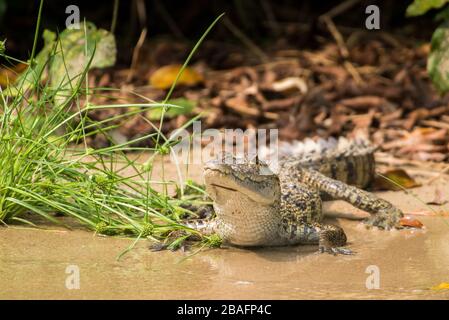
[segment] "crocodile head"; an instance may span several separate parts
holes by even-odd
[[[211,195],[214,200],[219,197],[239,193],[258,203],[268,205],[278,200],[280,196],[280,185],[278,176],[269,169],[268,165],[262,162],[250,161],[246,159],[240,159],[225,155],[221,158],[210,161],[205,164],[204,174],[206,185]]]
[[[272,243],[276,241],[280,217],[279,210],[281,194],[279,178],[276,174],[272,173],[266,164],[228,157],[206,162],[204,174],[207,191],[214,202],[214,209],[222,227],[218,232],[225,242],[242,246],[258,246]]]

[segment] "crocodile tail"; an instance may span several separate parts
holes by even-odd
[[[315,141],[311,139],[306,139],[302,142],[297,141],[289,142],[280,142],[278,150],[278,156],[281,167],[285,164],[290,162],[294,162],[304,168],[308,168],[316,170],[329,177],[360,188],[365,188],[373,181],[375,174],[375,164],[374,153],[375,149],[368,140],[360,138],[354,139],[349,139],[342,137],[338,139],[333,138],[325,139],[319,139]]]

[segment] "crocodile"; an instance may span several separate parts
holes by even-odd
[[[284,143],[279,146],[277,169],[263,160],[268,153],[260,159],[236,158],[229,154],[223,154],[219,157],[206,163],[204,167],[204,175],[206,190],[212,199],[216,217],[212,219],[198,220],[187,225],[206,234],[214,233],[219,235],[223,242],[230,245],[246,247],[295,245],[300,244],[317,244],[320,252],[351,254],[350,250],[345,247],[347,240],[344,230],[339,226],[323,223],[322,200],[326,197],[344,200],[356,207],[369,212],[372,216],[365,222],[369,225],[385,229],[400,228],[399,221],[404,214],[389,202],[363,189],[370,185],[375,175],[374,147],[365,139],[351,139],[342,138],[320,139],[316,141],[309,139],[303,142]]]

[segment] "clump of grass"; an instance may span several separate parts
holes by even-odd
[[[128,145],[118,145],[95,150],[84,145],[87,131],[91,134],[99,132],[99,123],[89,123],[86,113],[100,106],[87,106],[74,113],[70,111],[70,104],[52,104],[51,95],[43,88],[39,99],[26,99],[24,94],[11,99],[1,92],[0,157],[0,221],[5,223],[18,222],[33,224],[26,218],[29,211],[55,223],[61,223],[53,214],[60,213],[74,217],[91,229],[99,233],[113,235],[120,234],[124,235],[161,236],[171,229],[183,228],[172,219],[176,212],[182,211],[180,199],[171,198],[168,194],[156,191],[144,178],[153,168],[146,166],[140,166],[129,159],[125,153]],[[125,167],[133,167],[136,174],[130,177],[124,177],[121,173]],[[142,138],[149,138],[158,134],[153,133]],[[74,125],[76,117],[83,119]],[[61,128],[65,130],[62,134],[57,134]],[[153,104],[159,108],[161,104]]]
[[[183,236],[174,240],[171,247],[178,246],[192,234],[208,243],[208,239],[180,223],[180,216],[193,214],[183,206],[187,202],[203,201],[203,193],[183,195],[184,183],[179,184],[171,181],[151,181],[154,156],[166,154],[175,142],[165,137],[161,131],[165,111],[173,105],[166,104],[176,83],[172,86],[164,102],[134,105],[139,109],[98,122],[92,121],[87,115],[94,110],[108,108],[128,108],[132,105],[94,105],[89,102],[89,93],[95,91],[84,86],[88,73],[88,67],[76,78],[76,83],[65,100],[55,99],[60,93],[58,88],[53,88],[47,84],[41,75],[35,79],[33,85],[24,87],[23,82],[14,87],[16,94],[12,95],[0,88],[0,222],[4,224],[19,223],[34,224],[29,214],[38,215],[56,224],[63,224],[55,213],[72,217],[98,234],[131,236],[137,239],[144,238],[163,240],[175,232],[182,231]],[[115,127],[114,121],[149,109],[162,107],[162,116],[153,133],[124,143],[94,150],[88,147],[86,140],[88,136],[99,133],[106,135],[108,130]],[[146,139],[152,139],[157,142],[153,148],[138,149],[153,154],[146,163],[140,164],[128,157],[126,152],[135,150],[133,144]],[[212,24],[198,42],[187,59],[180,73],[184,70],[201,42],[220,17]],[[170,196],[166,189],[171,183],[182,191],[176,196]],[[127,177],[121,172],[130,167],[135,174]],[[36,43],[35,39],[29,64],[33,63]],[[152,187],[155,183],[164,185],[163,192]],[[216,246],[219,241],[212,236],[210,243]],[[3,51],[0,56],[8,60]]]

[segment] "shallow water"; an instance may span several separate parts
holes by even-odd
[[[117,262],[116,257],[131,244],[131,240],[94,236],[90,231],[42,230],[13,227],[0,229],[0,298],[17,299],[106,299],[233,299],[353,299],[386,298],[449,299],[449,290],[435,290],[429,289],[444,282],[449,283],[449,218],[441,216],[416,216],[425,225],[425,229],[393,231],[368,230],[358,221],[343,219],[336,220],[345,230],[348,236],[349,248],[356,253],[351,256],[336,256],[316,253],[317,246],[302,246],[249,250],[233,248],[208,250],[189,257],[192,252],[150,252],[147,241],[140,241],[136,247]],[[415,198],[400,192],[389,192],[381,195],[407,211],[429,210]],[[344,213],[353,218],[362,213],[339,201],[325,204],[328,215],[337,212]],[[77,265],[80,273],[80,289],[66,289],[67,276],[66,269],[69,265]],[[448,187],[446,181],[442,186],[434,185],[413,189],[423,202],[433,198],[436,188]],[[366,282],[370,274],[365,272],[369,266],[377,266],[379,270],[379,289],[367,289]]]
[[[303,246],[250,250],[231,248],[210,250],[188,257],[191,252],[150,252],[147,241],[141,241],[136,248],[116,262],[116,256],[130,244],[130,240],[124,239],[98,237],[84,231],[43,231],[30,229],[4,228],[0,229],[0,298],[33,298],[37,299],[94,298],[155,298],[208,298],[227,299],[236,298],[249,299],[392,298],[449,298],[449,290],[431,291],[430,287],[449,281],[449,218],[425,217],[420,219],[426,226],[426,230],[384,232],[376,230],[367,230],[357,221],[340,221],[348,235],[351,249],[356,252],[354,256],[334,256],[327,254],[317,254],[315,246]],[[66,268],[70,265],[77,265],[80,271],[80,289],[67,289],[65,285],[67,275]],[[366,289],[367,268],[370,264],[378,266],[380,273],[380,289]]]

